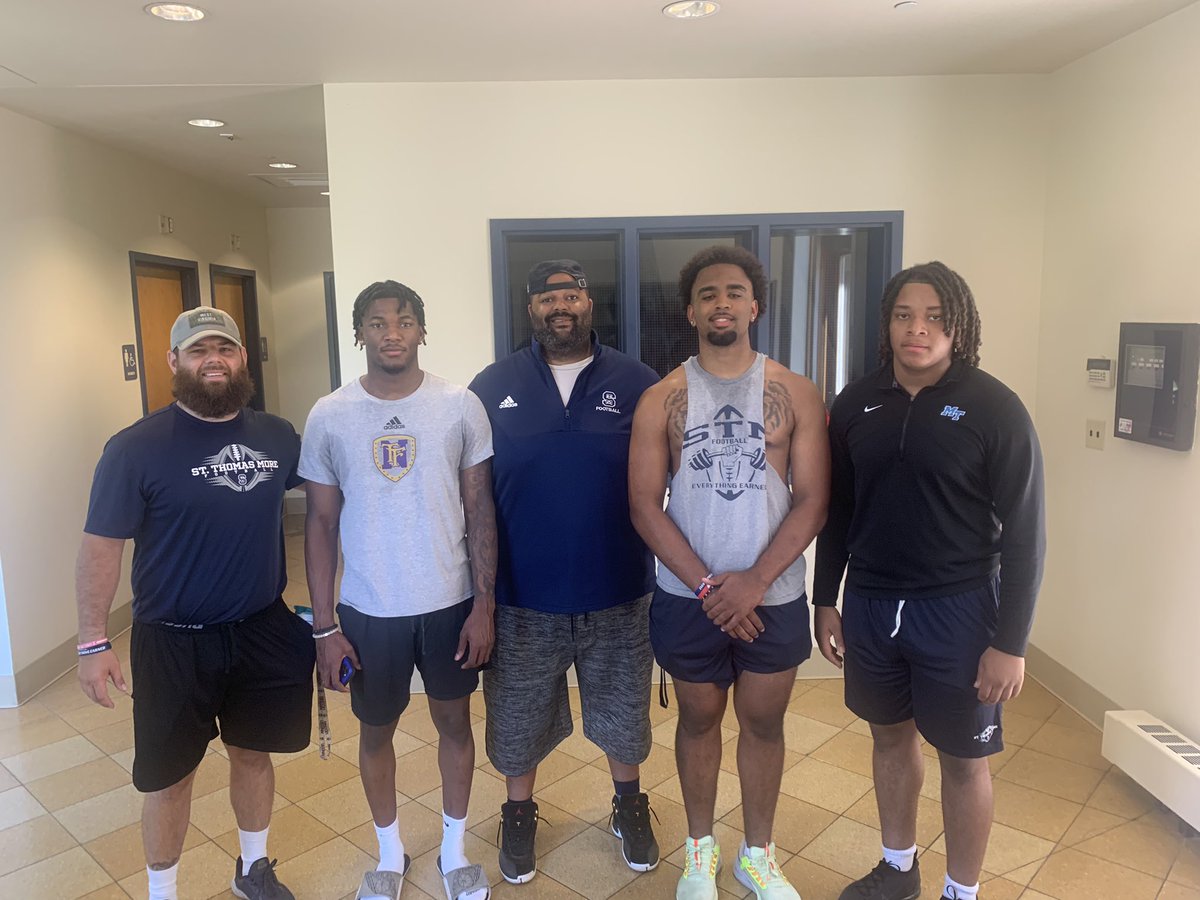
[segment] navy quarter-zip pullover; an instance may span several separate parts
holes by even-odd
[[[869,599],[931,600],[985,585],[1000,572],[999,625],[991,646],[1019,657],[1025,653],[1045,556],[1044,480],[1041,451],[1031,419],[1015,392],[985,372],[956,361],[937,384],[923,389],[913,398],[895,382],[891,363],[844,389],[832,406],[829,431],[832,455],[832,487],[828,520],[818,539],[813,604],[834,607],[844,570],[847,588]]]
[[[641,394],[659,378],[647,365],[600,343],[592,333],[592,362],[580,372],[566,407],[537,341],[488,367],[473,380],[469,388],[481,399],[493,427],[493,478],[499,545],[496,592],[497,603],[552,613],[589,613],[635,600],[654,590],[654,558],[631,524],[628,497],[628,457],[633,415]]]

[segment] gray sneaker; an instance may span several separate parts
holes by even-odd
[[[921,888],[918,861],[914,858],[912,868],[907,872],[901,872],[882,859],[868,875],[850,884],[839,896],[839,900],[915,900],[920,896]]]
[[[257,860],[252,864],[249,874],[242,875],[243,867],[240,855],[236,862],[235,875],[231,884],[232,893],[243,900],[295,900],[293,893],[286,887],[280,883],[274,872],[277,860],[268,861],[265,857]]]

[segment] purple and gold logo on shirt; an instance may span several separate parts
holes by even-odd
[[[374,439],[373,445],[373,460],[378,471],[392,482],[398,482],[411,470],[415,462],[416,448],[416,438],[405,435],[389,435]]]

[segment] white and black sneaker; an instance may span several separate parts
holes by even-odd
[[[614,835],[620,838],[623,858],[630,869],[640,872],[653,870],[659,863],[659,849],[650,820],[652,813],[647,794],[643,792],[629,795],[614,795],[612,802],[612,813],[610,817],[610,827]]]
[[[527,801],[508,801],[502,804],[499,828],[500,847],[499,852],[499,866],[506,881],[515,884],[521,884],[530,881],[536,873],[535,839],[538,819],[538,805],[532,799]]]

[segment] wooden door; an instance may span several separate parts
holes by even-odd
[[[236,322],[247,352],[247,365],[256,389],[249,405],[256,410],[264,410],[262,358],[256,296],[256,274],[252,271],[213,266],[210,271],[213,306],[230,314]]]
[[[213,299],[213,305],[217,308],[223,310],[231,315],[237,324],[245,344],[247,340],[247,328],[242,278],[224,274],[215,274],[212,281]]]
[[[178,270],[139,263],[135,265],[137,319],[139,324],[139,343],[142,353],[142,368],[145,390],[146,412],[152,412],[173,402],[172,375],[166,358],[170,348],[170,330],[175,320],[185,307],[182,273]]]

